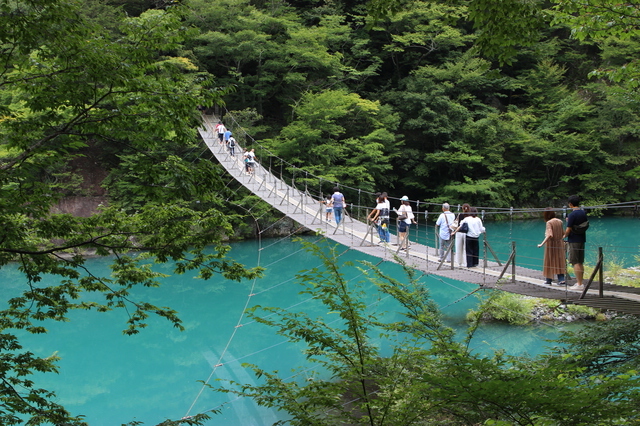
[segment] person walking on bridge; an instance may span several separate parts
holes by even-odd
[[[227,130],[223,123],[220,120],[216,126],[216,131],[218,135],[219,141],[219,142],[222,146],[223,143],[224,135]]]
[[[455,215],[451,212],[449,203],[444,202],[442,206],[442,211],[435,224],[436,232],[439,236],[439,252],[440,260],[443,260],[452,240],[452,232],[450,226],[455,221]],[[451,260],[451,251],[446,260],[447,262]]]
[[[379,237],[379,243],[389,243],[390,241],[389,227],[390,211],[390,204],[387,198],[386,192],[382,192],[377,198],[376,201],[377,205],[368,216],[368,219],[376,224]]]
[[[562,220],[558,219],[552,208],[548,206],[543,213],[546,224],[545,237],[538,247],[544,246],[543,271],[543,275],[545,278],[545,284],[551,285],[555,274],[558,278],[558,285],[566,285],[565,279],[566,267],[564,243],[563,242],[564,233]]]
[[[327,198],[322,200],[321,202],[325,207],[325,214],[326,222],[330,222],[333,211],[333,205],[332,198],[333,197],[329,196]]]
[[[398,234],[400,242],[400,250],[405,250],[409,248],[409,230],[410,226],[414,221],[415,216],[412,211],[408,196],[403,196],[400,200],[402,205],[397,209],[398,219]]]
[[[573,266],[576,279],[576,284],[568,288],[576,290],[583,290],[584,259],[584,255],[586,239],[586,231],[588,227],[588,219],[585,211],[580,208],[580,197],[576,195],[571,195],[568,200],[568,204],[572,211],[567,217],[567,226],[564,235],[566,237],[569,249],[569,261]]]
[[[232,136],[231,136],[228,141],[228,146],[227,144],[228,151],[231,156],[235,156],[235,151],[236,141],[234,137]]]
[[[225,130],[225,131],[223,134],[223,139],[224,143],[228,148],[228,143],[229,139],[232,135],[232,132],[229,130]]]
[[[338,187],[335,186],[333,196],[332,194],[331,199],[333,206],[333,214],[337,225],[339,225],[342,220],[343,210],[346,206],[346,201],[344,195],[340,192]]]
[[[256,161],[255,149],[251,149],[250,151],[245,151],[245,155],[246,169],[247,174],[253,174],[255,169]]]

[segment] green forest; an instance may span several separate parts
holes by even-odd
[[[637,40],[628,32],[594,32],[580,38],[554,9],[523,13],[517,1],[484,2],[404,1],[396,12],[371,18],[367,2],[256,2],[228,0],[216,2],[190,1],[187,22],[200,33],[185,45],[186,52],[196,65],[212,74],[217,84],[234,90],[224,97],[228,110],[246,112],[248,132],[273,153],[308,172],[334,182],[370,191],[383,190],[415,199],[498,207],[559,205],[569,194],[580,193],[587,204],[612,203],[638,199],[637,95],[633,75],[619,74],[637,58]],[[496,29],[489,24],[496,20],[512,25],[504,35],[497,33],[492,46],[485,41]],[[524,45],[516,36],[537,25]],[[636,21],[624,30],[633,32]]]
[[[4,302],[0,314],[0,424],[84,424],[82,417],[57,403],[54,393],[37,385],[33,374],[57,372],[56,356],[41,358],[22,348],[17,332],[47,333],[47,321],[66,321],[71,310],[126,311],[125,335],[142,332],[150,315],[164,317],[173,328],[184,329],[177,311],[133,297],[133,288],[159,286],[164,275],[150,265],[172,263],[172,275],[195,270],[203,280],[219,277],[240,281],[261,276],[261,268],[248,269],[234,260],[226,240],[244,226],[243,206],[255,206],[255,196],[230,192],[222,168],[210,158],[197,134],[201,106],[247,131],[236,135],[242,145],[256,142],[259,157],[268,151],[327,182],[429,201],[501,207],[562,206],[569,194],[580,194],[586,206],[640,200],[639,101],[640,2],[604,0],[442,0],[292,1],[233,0],[0,0],[0,267],[17,262],[28,283],[22,294]],[[568,333],[566,350],[537,359],[479,358],[454,339],[408,269],[406,283],[396,282],[376,272],[376,284],[406,308],[405,320],[387,326],[387,332],[404,336],[392,358],[381,359],[367,342],[376,320],[366,317],[350,288],[326,285],[314,270],[302,277],[310,293],[319,292],[327,306],[342,313],[346,334],[339,339],[300,316],[265,321],[290,337],[310,344],[309,355],[325,365],[339,380],[297,387],[255,367],[256,374],[267,378],[265,388],[243,390],[262,404],[281,408],[293,416],[292,424],[628,425],[638,423],[638,323],[630,318],[589,332]],[[65,197],[106,197],[93,215],[72,215],[55,210]],[[86,254],[114,257],[109,276],[94,275],[85,266]],[[317,416],[353,392],[363,401],[331,418]],[[203,424],[210,412],[168,424]],[[60,277],[57,286],[38,285],[45,273]],[[336,258],[324,257],[328,271],[336,268]]]

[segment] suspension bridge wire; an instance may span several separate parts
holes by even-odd
[[[508,335],[517,332],[521,331],[515,327],[500,335],[496,335],[489,339],[485,338],[480,344],[473,347],[468,350],[469,354],[473,353],[481,345],[486,345],[486,344],[494,341],[501,340]],[[291,380],[314,369],[311,366],[309,369],[302,370],[281,380],[285,381]],[[362,397],[357,397],[343,403],[342,406],[344,407],[355,402],[362,400]],[[562,328],[558,327],[554,324],[550,323],[541,322],[540,323],[552,328],[562,330]],[[455,302],[456,303],[482,289],[477,289],[470,292],[462,298]],[[370,396],[376,395],[379,391],[373,390],[367,394]],[[505,309],[517,315],[521,315],[523,313]],[[328,414],[335,409],[328,409],[323,413]],[[221,405],[212,409],[219,409],[224,405]],[[233,402],[240,399],[242,397],[237,397]],[[400,341],[398,345],[403,345]],[[398,379],[401,379],[400,375],[398,375]]]
[[[224,365],[228,365],[232,363],[236,363],[255,354],[262,352],[266,350],[270,350],[276,347],[290,342],[292,339],[287,339],[271,346],[233,360],[227,361]],[[317,371],[315,366],[310,367],[296,372],[296,373],[282,379],[284,381],[291,380],[303,374],[305,374],[311,371],[315,374]],[[219,405],[203,411],[205,412],[213,411],[219,409],[225,405],[229,404],[241,399],[243,397],[238,397],[231,401],[227,401]],[[393,297],[389,295],[386,295],[377,299],[373,302],[367,305],[367,309],[373,306],[378,305],[383,301]],[[343,321],[342,317],[325,323],[325,325],[330,326],[339,321]],[[358,275],[346,281],[348,283],[358,278],[367,272],[363,271]],[[339,257],[349,251],[348,250],[339,255]],[[298,306],[299,303],[288,308]],[[383,262],[381,260],[377,265]],[[340,330],[331,330],[335,332]]]
[[[225,346],[221,352],[217,362],[206,380],[203,384],[183,418],[189,418],[192,410],[215,373],[223,358],[226,354],[240,326],[249,306],[252,297],[251,295],[254,291],[258,278],[257,276],[253,278],[249,295],[246,300],[235,327],[234,327],[228,340]],[[261,257],[261,253],[260,249],[257,254],[257,266],[260,266]],[[260,232],[258,235],[258,243],[260,247],[262,241]],[[254,218],[255,226],[259,229],[259,222]]]
[[[252,289],[237,323],[229,339],[207,379],[203,384],[187,412],[183,418],[187,418],[191,417],[191,411],[201,396],[203,391],[211,380],[219,367],[229,364],[231,362],[238,361],[238,359],[223,363],[222,361],[230,346],[232,341],[236,334],[238,329],[244,326],[256,322],[254,321],[244,324],[242,324],[242,320],[246,314],[249,302],[254,295],[253,290],[255,286],[256,279],[254,279],[252,285]],[[288,307],[282,310],[287,311],[293,308],[316,298],[316,296],[313,296]],[[288,341],[281,342],[255,352],[254,354],[273,348],[288,342]],[[347,283],[359,278],[366,273],[365,270],[361,270],[359,274],[347,280]],[[352,250],[346,246],[345,250],[337,255],[338,258]],[[326,324],[331,324],[342,319],[338,318]],[[243,359],[251,355],[252,354],[246,354],[239,359]],[[374,304],[380,304],[380,298],[373,303]],[[381,264],[384,260],[380,259],[377,265]],[[276,313],[263,317],[268,318]],[[260,255],[258,255],[258,266],[260,259]]]
[[[241,326],[241,322],[246,312],[246,308],[248,305],[250,298],[253,294],[253,290],[255,287],[256,280],[254,278],[252,285],[252,290],[243,310],[238,321],[239,325],[235,327],[231,337],[220,358],[221,360],[228,348],[235,335],[235,333],[238,327]],[[212,376],[215,372],[215,366],[211,374],[203,386],[203,387],[198,394],[198,395],[189,409],[187,415],[187,417],[189,412],[190,412],[197,401],[203,390],[205,385],[209,382]],[[259,227],[257,219],[251,212],[252,209],[245,209],[249,215],[250,213],[254,219],[255,224],[256,222],[256,226],[259,230]],[[264,231],[265,230],[260,230],[259,234],[259,244],[262,245],[262,242],[261,235]],[[235,181],[235,179],[232,179],[227,183],[226,187],[230,187],[231,182]],[[241,187],[238,187],[237,189],[233,191],[233,193],[237,193]],[[259,265],[260,264],[260,260],[259,259],[258,264]],[[257,257],[260,259],[260,256]],[[360,194],[360,190],[358,190],[359,192]],[[266,212],[262,214],[266,214]],[[261,248],[260,251],[262,250]]]

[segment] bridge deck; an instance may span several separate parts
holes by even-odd
[[[230,155],[225,146],[220,144],[212,123],[218,121],[214,117],[204,116],[204,127],[199,129],[200,135],[216,158],[227,172],[250,191],[278,210],[309,230],[320,232],[330,239],[355,250],[396,263],[396,255],[401,257],[409,266],[427,273],[447,278],[473,283],[487,289],[498,288],[505,291],[529,296],[560,300],[569,303],[579,304],[631,314],[640,315],[640,289],[616,286],[605,286],[604,298],[598,297],[598,290],[590,289],[583,299],[579,299],[581,292],[561,287],[544,284],[541,271],[516,266],[514,277],[512,266],[508,267],[502,279],[497,280],[505,267],[493,261],[484,261],[480,267],[473,268],[459,267],[454,268],[449,264],[440,265],[435,248],[412,242],[409,251],[399,251],[395,245],[380,245],[376,243],[377,235],[371,226],[352,218],[347,215],[340,225],[323,220],[323,209],[319,199],[288,185],[258,163],[252,174],[246,174],[240,147],[236,145],[236,155]]]

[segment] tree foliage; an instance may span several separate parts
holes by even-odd
[[[16,261],[28,280],[24,290],[6,303],[0,312],[1,330],[0,423],[5,424],[66,424],[84,424],[81,417],[68,413],[48,390],[38,388],[32,377],[36,372],[56,372],[55,356],[43,360],[21,347],[15,330],[45,334],[48,321],[66,321],[71,310],[82,309],[101,311],[122,309],[129,313],[124,334],[133,334],[145,327],[149,314],[164,317],[176,328],[183,328],[176,311],[133,298],[131,291],[136,286],[158,286],[163,275],[153,270],[152,263],[175,262],[174,274],[196,269],[205,280],[217,273],[236,280],[258,274],[224,257],[229,248],[223,242],[224,231],[231,231],[227,218],[217,210],[218,205],[211,193],[202,190],[204,181],[215,187],[218,178],[209,164],[183,154],[193,147],[198,117],[196,106],[210,104],[216,95],[208,75],[197,71],[192,62],[180,54],[181,45],[191,31],[182,25],[180,9],[150,10],[135,18],[119,17],[107,29],[72,1],[0,2],[0,34],[3,56],[0,66],[0,223],[3,230],[0,240],[0,266]],[[90,146],[101,147],[114,174],[113,199],[90,218],[52,212],[53,208],[65,193],[49,179]],[[96,276],[84,265],[86,253],[113,257],[110,276]],[[59,284],[46,287],[39,283],[44,273],[60,276]],[[194,420],[201,423],[205,414]]]
[[[373,190],[376,183],[383,183],[390,180],[391,162],[398,153],[401,142],[394,133],[398,119],[378,102],[362,99],[358,95],[340,90],[331,90],[318,93],[308,93],[301,99],[294,112],[295,118],[290,124],[283,128],[278,139],[264,141],[265,146],[277,156],[288,159],[292,163],[325,180],[368,190]]]

